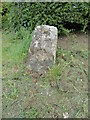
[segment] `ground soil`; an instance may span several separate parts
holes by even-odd
[[[62,74],[58,79],[57,83],[56,85],[56,81],[49,81],[48,76],[49,75],[42,75],[38,77],[33,73],[29,73],[25,67],[25,66],[22,68],[20,72],[19,71],[17,72],[17,68],[13,68],[12,71],[13,71],[20,74],[16,76],[14,77],[8,77],[6,72],[5,71],[8,67],[5,69],[5,65],[4,64],[3,71],[3,81],[2,79],[3,85],[3,94],[2,99],[3,103],[3,108],[2,113],[4,118],[20,118],[27,117],[32,118],[36,117],[43,118],[65,118],[63,117],[67,116],[70,118],[84,118],[88,117],[88,94],[87,96],[88,90],[88,53],[87,55],[88,47],[88,35],[87,35],[83,33],[76,33],[72,34],[68,36],[60,36],[58,40],[58,46],[57,51],[62,50],[57,56],[57,60],[56,64],[60,64],[62,59],[66,64],[70,62],[64,70]],[[57,86],[58,83],[58,88]]]

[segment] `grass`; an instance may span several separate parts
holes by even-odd
[[[11,33],[10,33],[6,31],[4,31],[2,37],[3,37],[2,46],[2,51],[3,55],[2,53],[3,69],[3,78],[4,80],[6,76],[7,79],[7,77],[12,78],[16,78],[14,77],[18,78],[22,75],[21,72],[24,68],[24,62],[26,57],[28,53],[28,51],[30,44],[31,40],[31,36],[29,32],[24,30],[23,28],[21,33],[25,36],[21,39],[23,40],[20,39],[20,35],[17,35],[19,34],[13,32]],[[23,74],[25,74],[24,72]]]
[[[24,112],[24,117],[27,118],[37,118],[38,117],[38,113],[36,109],[34,108],[32,108],[28,111]]]
[[[79,38],[77,34],[76,34],[63,38],[66,39],[70,39],[66,41],[58,41],[59,46],[57,50],[57,56],[56,63],[49,71],[46,75],[38,76],[40,77],[36,78],[34,72],[33,75],[28,71],[26,67],[25,60],[27,55],[31,40],[31,36],[29,32],[30,31],[25,31],[25,29],[21,29],[21,31],[16,33],[7,31],[3,31],[2,50],[2,67],[3,81],[2,79],[3,85],[3,90],[2,99],[3,109],[2,111],[3,117],[10,118],[15,118],[19,117],[24,118],[63,118],[66,113],[68,113],[69,117],[72,118],[83,118],[88,117],[88,98],[87,94],[88,90],[87,91],[88,85],[87,87],[88,73],[88,51],[87,40],[86,37],[81,35]],[[83,39],[79,39],[82,38],[86,39],[85,43],[84,41],[83,43]]]
[[[15,62],[13,63],[17,63],[23,61],[23,60],[26,56],[27,55],[31,40],[31,36],[29,32],[24,30],[24,28],[21,28],[21,34],[24,36],[21,40],[20,38],[20,34],[14,33],[13,32],[8,34],[7,36],[8,38],[5,38],[5,36],[3,33],[3,43],[4,47],[3,48],[5,49],[2,49],[3,55],[3,59],[4,57],[3,61],[4,60],[8,58],[9,62],[11,63]],[[7,39],[8,39],[8,43],[7,44]]]

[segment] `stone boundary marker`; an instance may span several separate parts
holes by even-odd
[[[31,44],[30,45],[28,57],[27,61],[27,65],[28,69],[34,71],[34,72],[45,73],[49,68],[50,67],[55,63],[56,57],[57,42],[58,36],[58,31],[56,27],[47,25],[40,25],[42,26],[37,26],[34,31],[32,38]]]

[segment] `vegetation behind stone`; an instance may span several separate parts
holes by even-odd
[[[16,31],[21,29],[19,28],[22,26],[30,30],[31,33],[37,25],[45,24],[50,25],[52,25],[58,28],[59,34],[67,34],[71,31],[75,30],[79,30],[77,29],[84,31],[88,28],[89,22],[89,10],[90,3],[82,2],[70,2],[72,3],[66,2],[36,2],[32,3],[26,2],[28,3],[22,2],[15,2],[11,3],[2,3],[2,7],[1,14],[3,15],[2,20],[2,26],[6,28],[14,28]]]

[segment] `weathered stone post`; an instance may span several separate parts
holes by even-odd
[[[56,57],[57,42],[58,32],[56,27],[47,25],[40,25],[42,26],[37,26],[34,31],[32,38],[31,44],[30,45],[28,59],[27,61],[28,65],[28,69],[33,70],[33,71],[43,73],[47,71],[49,67],[50,67],[55,63]]]

